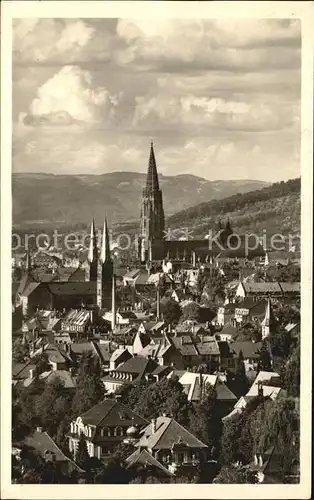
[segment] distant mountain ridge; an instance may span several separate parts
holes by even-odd
[[[173,229],[184,227],[193,229],[193,237],[201,237],[207,234],[208,229],[213,228],[219,220],[225,222],[229,217],[233,229],[242,234],[250,232],[261,236],[265,230],[270,234],[296,235],[300,233],[301,195],[301,179],[297,178],[284,182],[278,182],[264,188],[244,193],[240,193],[221,199],[216,199],[190,207],[167,218],[167,226]]]
[[[86,225],[93,216],[98,224],[107,216],[111,224],[139,220],[140,214],[140,201],[142,190],[145,184],[146,174],[134,172],[113,172],[100,175],[61,175],[45,173],[13,173],[12,178],[13,212],[13,223],[14,227],[51,226],[74,226],[78,224]],[[183,174],[175,176],[169,176],[159,175],[160,186],[162,190],[166,217],[201,202],[228,197],[234,194],[247,192],[265,187],[268,183],[256,180],[249,180],[211,181],[189,174]]]

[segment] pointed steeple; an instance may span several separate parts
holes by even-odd
[[[91,263],[96,260],[97,260],[98,254],[97,244],[96,231],[94,219],[93,219],[91,223],[91,227],[90,240],[88,256],[88,261]]]
[[[28,248],[27,252],[26,257],[25,267],[28,272],[31,268],[31,260],[30,251]]]
[[[102,245],[100,258],[102,263],[103,263],[110,259],[110,245],[109,234],[107,220],[105,217],[104,223],[102,241]]]
[[[271,302],[270,298],[268,298],[265,310],[265,315],[263,321],[261,322],[262,330],[262,338],[264,338],[268,336],[274,323],[274,318],[272,310]]]
[[[155,192],[159,191],[159,184],[157,170],[155,156],[154,151],[153,142],[151,141],[150,153],[149,160],[147,176],[146,181],[146,191],[149,192]]]

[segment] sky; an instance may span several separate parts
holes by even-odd
[[[13,172],[39,172],[61,174],[102,174],[115,171],[146,172],[151,139],[154,141],[158,171],[163,175],[193,174],[210,180],[257,179],[273,182],[300,176],[300,124],[301,46],[300,21],[290,19],[248,20],[206,19],[24,19],[14,19],[13,28],[13,141],[12,152]]]

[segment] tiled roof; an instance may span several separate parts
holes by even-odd
[[[118,425],[120,421],[125,425],[136,425],[141,426],[147,425],[147,421],[129,408],[123,404],[113,399],[105,399],[80,416],[85,426],[86,425],[92,425],[96,426],[105,425]]]
[[[219,355],[220,353],[219,347],[217,342],[214,340],[215,341],[207,342],[201,342],[196,344],[196,348],[200,356],[201,355]]]
[[[131,358],[117,367],[116,371],[121,372],[125,372],[134,374],[138,374],[140,377],[146,373],[151,373],[155,370],[158,365],[155,361],[151,359],[147,359],[142,356],[137,355],[137,356]]]
[[[127,464],[127,470],[136,464],[140,464],[145,466],[149,465],[157,468],[161,470],[165,475],[169,476],[173,476],[173,474],[156,459],[146,450],[145,449],[141,450],[139,449],[134,452],[126,459]]]
[[[225,383],[220,380],[217,380],[217,382],[215,386],[217,400],[222,401],[231,401],[235,402],[238,399],[233,392],[229,389]]]
[[[231,344],[232,351],[233,350],[236,354],[238,357],[241,350],[242,351],[244,359],[255,358],[259,357],[258,353],[262,346],[262,342],[258,342],[254,343],[250,341],[236,341]]]
[[[129,271],[122,277],[126,278],[130,278],[133,279],[141,273],[141,269],[134,269]]]
[[[284,293],[292,293],[290,292],[296,293],[300,293],[300,282],[280,282],[279,284],[281,288]]]
[[[41,456],[44,457],[47,451],[53,453],[54,453],[56,462],[70,462],[75,465],[59,448],[47,432],[35,430],[33,434],[25,438],[23,443],[27,446],[35,449],[38,454],[39,452]],[[81,469],[77,466],[76,467],[77,469]]]
[[[72,309],[65,317],[63,320],[64,323],[68,323],[71,325],[82,326],[86,324],[90,319],[90,313],[88,310],[84,309],[80,309],[78,310]]]
[[[74,283],[68,282],[62,283],[60,282],[46,284],[48,289],[53,295],[96,295],[96,282],[91,282],[72,282]]]
[[[19,379],[26,379],[28,378],[30,374],[30,370],[33,369],[33,371],[36,367],[37,366],[30,361],[25,362],[27,363],[13,363],[12,368],[12,378]]]
[[[254,282],[247,283],[249,282],[242,282],[242,285],[245,291],[249,293],[281,293],[281,288],[278,282],[262,282],[258,283]]]
[[[56,380],[60,380],[62,383],[65,389],[73,389],[77,386],[75,380],[68,370],[51,370],[51,371],[40,374],[39,378],[48,382],[52,382]]]
[[[156,420],[156,431],[152,433],[152,424],[150,424],[146,427],[140,440],[136,445],[138,447],[145,447],[153,450],[166,449],[171,449],[176,443],[182,442],[192,449],[206,448],[208,447],[186,429],[173,419],[169,417],[158,417]]]

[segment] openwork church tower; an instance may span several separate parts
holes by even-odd
[[[155,157],[153,143],[151,144],[148,169],[145,188],[143,189],[141,207],[140,236],[140,243],[139,247],[140,253],[140,259],[143,261],[152,260],[160,258],[160,253],[162,253],[163,242],[165,222],[162,197],[162,193],[159,187],[158,177]]]

